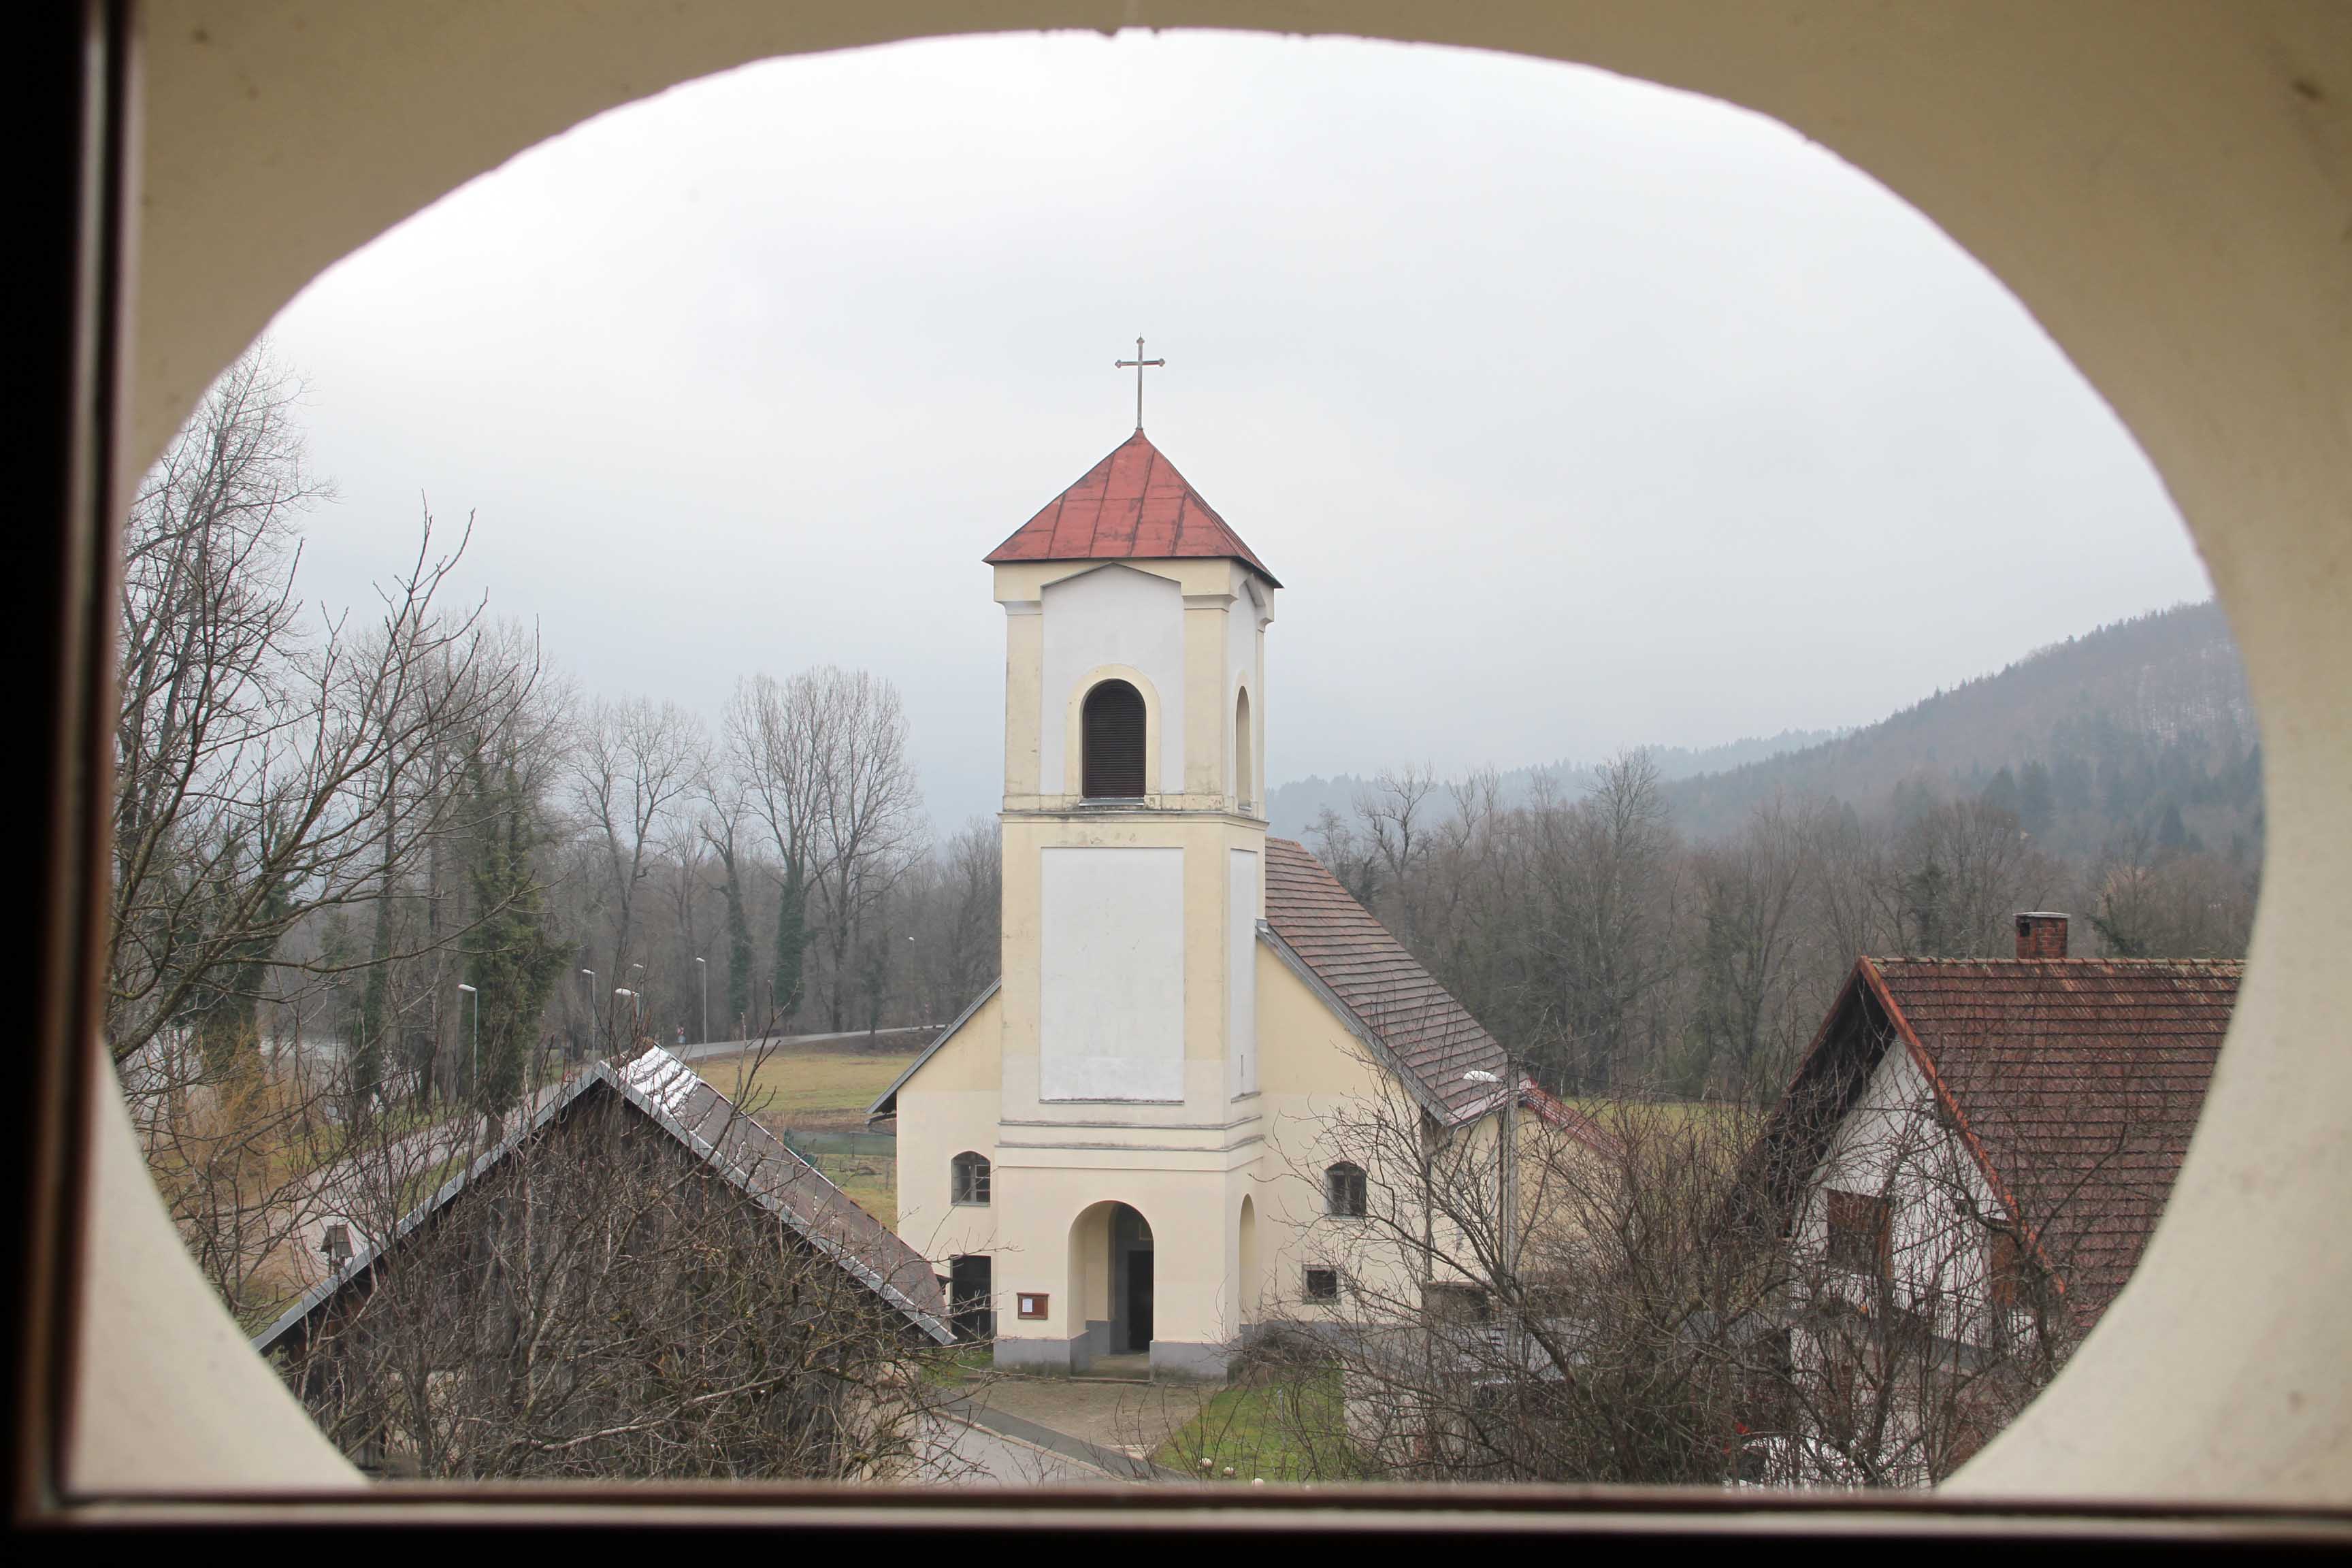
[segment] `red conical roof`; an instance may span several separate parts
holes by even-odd
[[[1245,563],[1279,588],[1279,583],[1253,552],[1139,430],[985,557],[988,563],[1160,558],[1233,558]]]

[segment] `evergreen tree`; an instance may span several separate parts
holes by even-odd
[[[209,1077],[218,1078],[257,1045],[257,1005],[276,942],[271,934],[290,906],[282,878],[270,878],[263,868],[268,863],[266,848],[253,857],[259,886],[254,907],[256,918],[244,923],[257,933],[230,945],[207,979],[191,988],[188,1019]],[[242,843],[233,840],[224,843],[217,858],[234,880],[246,856]]]
[[[727,981],[727,1017],[735,1020],[748,1019],[754,945],[742,884],[730,863],[723,885],[728,956]]]
[[[772,1018],[768,1022],[779,1026],[793,1016],[802,1000],[804,984],[804,956],[809,939],[806,924],[806,889],[804,870],[797,860],[787,861],[780,899],[775,940],[772,1000]]]
[[[494,774],[478,753],[468,765],[478,808],[479,839],[470,879],[475,920],[465,945],[468,982],[475,986],[479,1034],[479,1078],[472,1086],[475,1103],[488,1112],[514,1102],[523,1090],[524,1069],[552,987],[565,963],[565,950],[548,931],[544,889],[534,874],[530,856],[538,837],[532,805],[510,763]],[[471,1020],[467,1020],[468,1059],[472,1054]]]
[[[2011,768],[2004,764],[1982,790],[1980,798],[1987,807],[2022,816],[2022,801],[2017,780]]]
[[[2054,789],[2050,769],[2040,760],[2027,763],[2021,775],[2016,811],[2025,830],[2038,838],[2047,834],[2054,813]]]
[[[1941,956],[1950,951],[1948,893],[1949,876],[1932,850],[1927,858],[1906,878],[1904,885],[1906,910],[1912,930],[1911,952],[1920,955]]]
[[[2168,853],[2179,853],[2189,847],[2190,836],[2187,831],[2178,802],[2168,800],[2161,816],[2157,834],[2157,843],[2159,850]]]

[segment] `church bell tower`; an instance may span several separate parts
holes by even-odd
[[[1002,1079],[995,1173],[1001,1299],[1022,1303],[997,1326],[1000,1362],[1050,1371],[1144,1352],[1156,1373],[1220,1374],[1237,1332],[1235,1226],[1264,1133],[1257,1118],[1255,964],[1265,884],[1264,649],[1277,580],[1139,429],[987,556],[1006,620],[1005,771],[1003,805]]]

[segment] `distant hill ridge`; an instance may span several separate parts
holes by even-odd
[[[1649,753],[1664,778],[1675,781],[1727,770],[1833,740],[1845,731],[1831,730],[1790,731],[1769,737],[1742,739],[1708,748],[1653,747]],[[1345,815],[1352,808],[1354,798],[1370,782],[1356,775],[1343,774],[1328,778],[1316,775],[1276,786],[1269,795],[1269,815],[1272,829],[1277,836],[1295,837],[1311,829],[1320,812],[1327,807]],[[1571,797],[1581,792],[1597,772],[1597,764],[1564,761],[1507,770],[1499,775],[1505,804],[1520,804],[1528,798],[1538,778],[1548,776],[1558,792]]]
[[[2220,819],[2259,816],[2258,739],[2241,661],[2219,605],[2208,600],[2133,617],[2039,649],[1997,672],[1941,691],[1881,721],[1832,740],[1718,773],[1678,781],[1666,791],[1683,832],[1703,838],[1727,830],[1772,793],[1826,795],[1864,810],[1900,805],[1900,790],[1948,798],[2022,785],[2037,771],[2051,800],[2027,812],[2034,831],[2082,850],[2169,805],[2193,817],[2204,807],[2216,831],[2258,830],[2258,822]]]
[[[1874,724],[1843,733],[1794,731],[1701,750],[1654,751],[1681,832],[1703,839],[1728,831],[1773,793],[1835,798],[1868,815],[1905,809],[1906,799],[1947,799],[1989,792],[2020,808],[2031,829],[2058,847],[2092,850],[2116,833],[2139,828],[2200,835],[2215,846],[2260,837],[2259,751],[2241,661],[2219,606],[2210,601],[2141,615],[2036,650],[1999,671],[1933,695]],[[1325,805],[1346,814],[1365,781],[1345,777],[1301,780],[1271,792],[1270,815],[1278,833],[1307,832]],[[1548,772],[1564,795],[1580,792],[1590,767],[1521,768],[1503,775],[1507,799],[1523,800],[1538,776]]]

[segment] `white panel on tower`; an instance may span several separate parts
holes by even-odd
[[[1229,850],[1227,934],[1228,956],[1228,1075],[1234,1096],[1251,1094],[1257,1089],[1255,984],[1258,892],[1258,858],[1253,851]]]
[[[1041,895],[1040,1098],[1048,1100],[1181,1101],[1183,1098],[1183,851],[1178,847],[1050,847],[1042,850]]]

